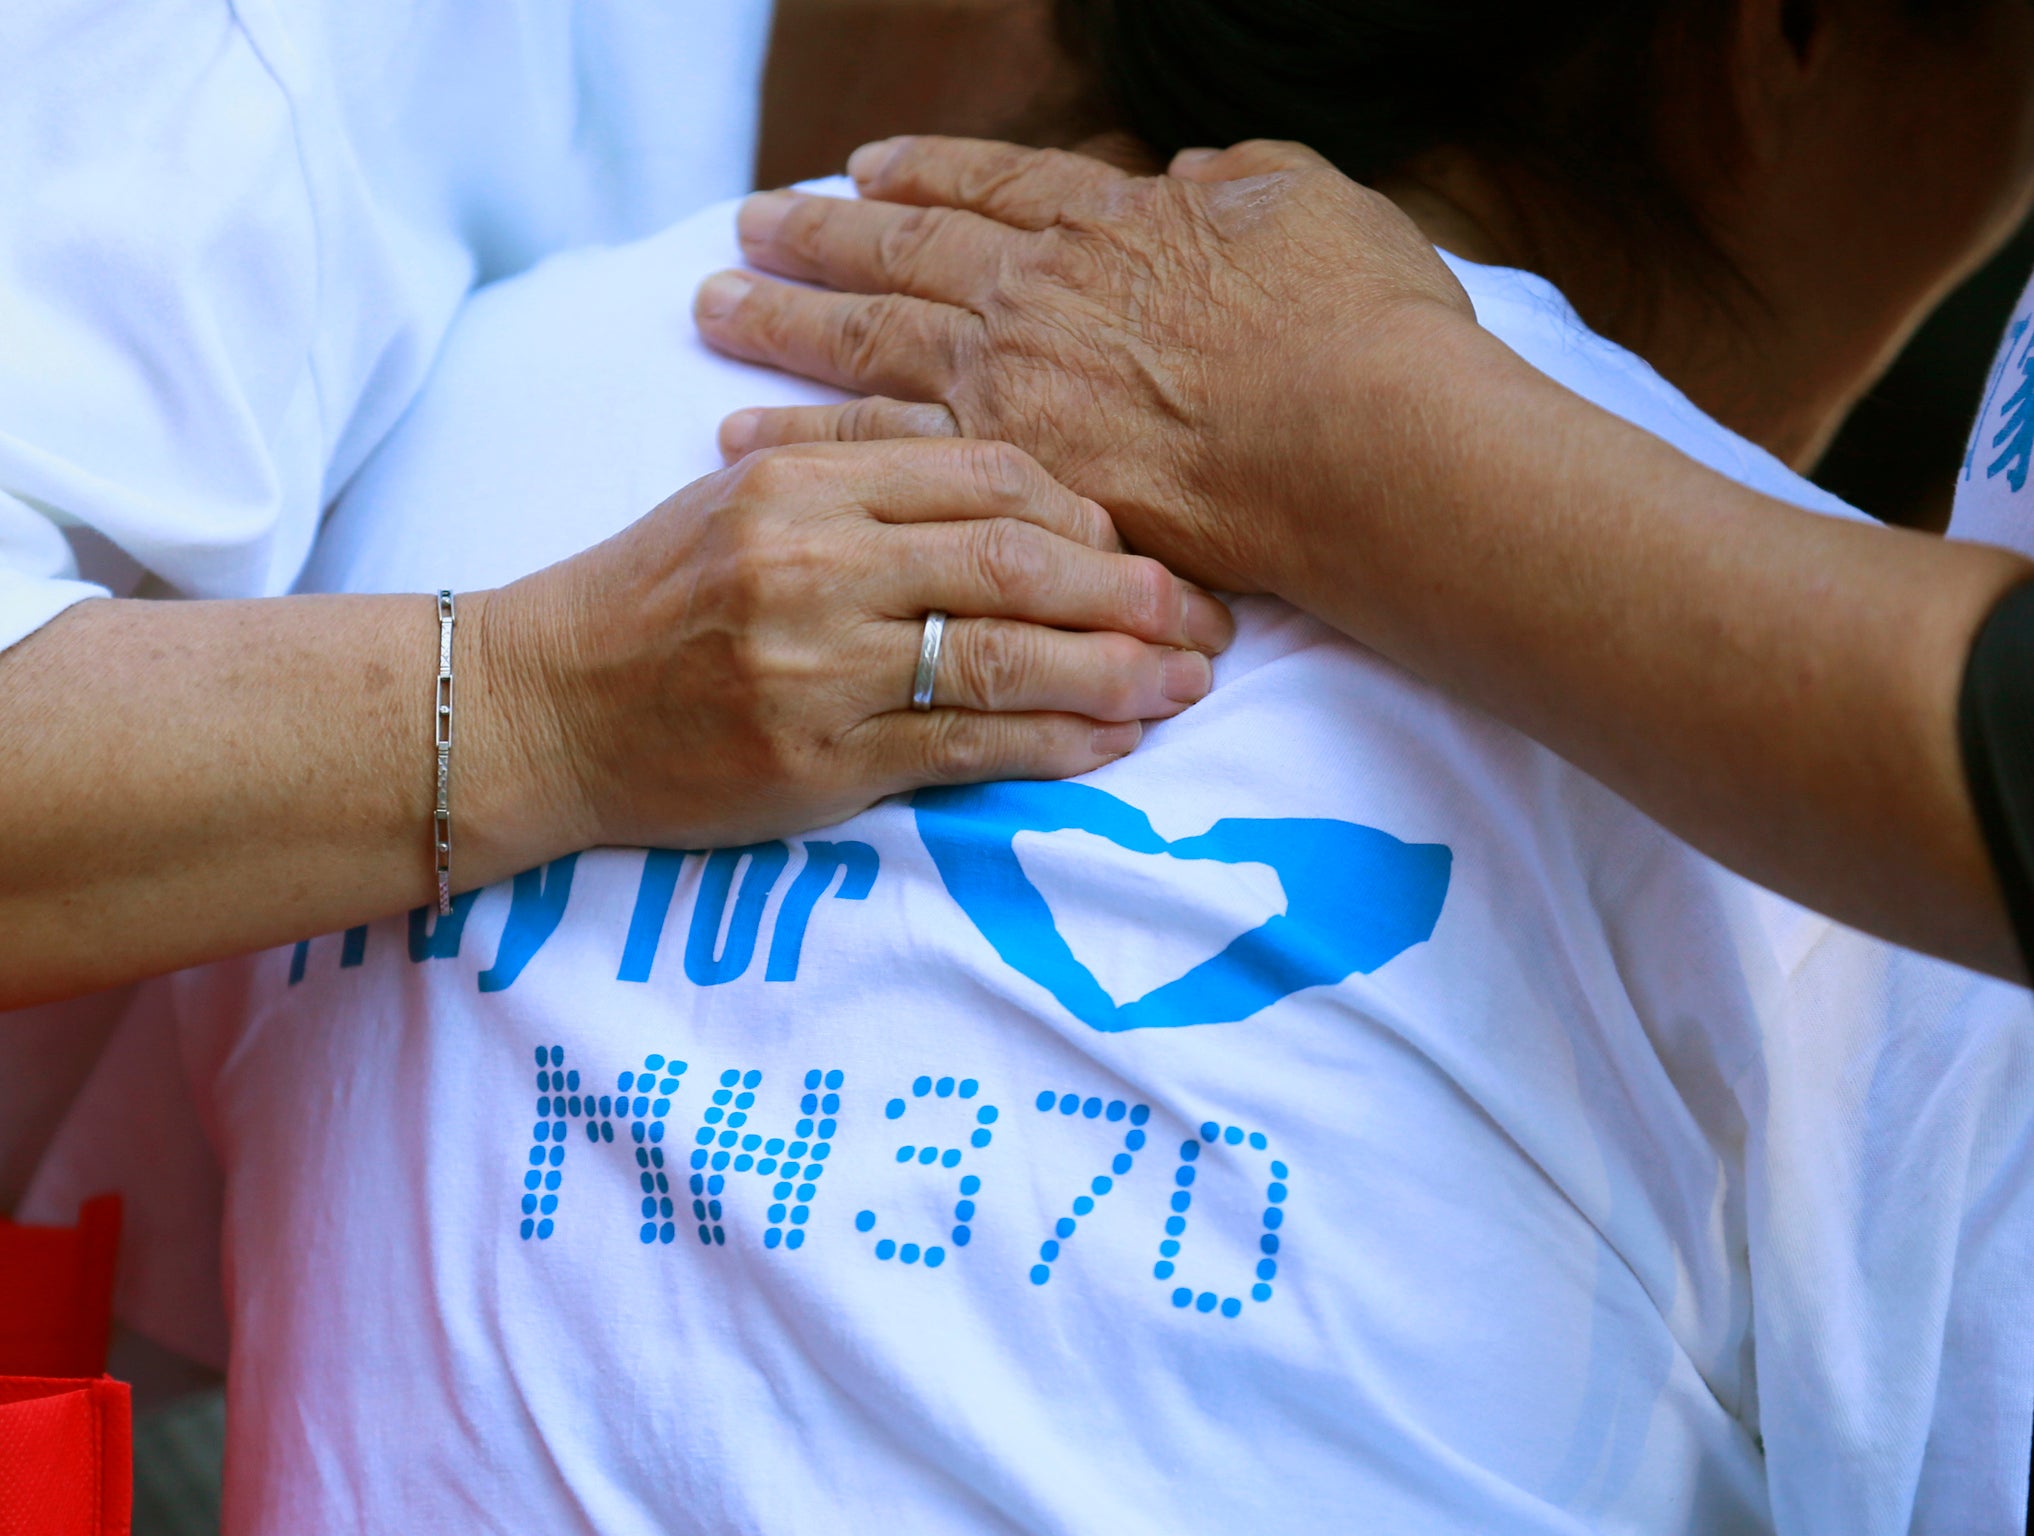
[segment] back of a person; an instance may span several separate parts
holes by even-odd
[[[595,850],[426,914],[191,974],[150,992],[133,1024],[174,1031],[181,1075],[224,1170],[233,1370],[232,1530],[1020,1529],[1807,1530],[1981,1529],[1920,1507],[1970,1452],[1968,1380],[1939,1365],[1948,1344],[1990,1359],[2000,1399],[2025,1406],[2029,1333],[1999,1327],[1999,1258],[2027,1229],[2024,1115],[1966,1134],[2022,1062],[1973,1023],[1968,990],[1937,967],[1892,986],[1898,961],[1730,882],[1571,768],[1274,604],[1250,601],[1212,698],[1085,783],[930,793],[790,842],[708,853]],[[712,426],[726,409],[816,396],[701,353],[684,315],[697,279],[733,258],[726,210],[635,248],[564,258],[475,302],[408,423],[364,471],[328,533],[314,585],[417,590],[506,580],[608,533],[711,464]],[[1487,324],[1556,377],[1768,490],[1814,495],[1578,324],[1543,282],[1464,267]]]
[[[153,1000],[173,1012],[193,1097],[225,1169],[233,1336],[232,1529],[802,1529],[852,1518],[916,1531],[1273,1523],[1282,1529],[1520,1530],[1767,1529],[1768,1470],[1759,1443],[1802,1444],[1796,1392],[1778,1423],[1753,1383],[1755,1260],[1775,1175],[1746,1161],[1768,1091],[1766,1033],[1788,1006],[1781,930],[1810,948],[1819,931],[1729,880],[1561,762],[1270,601],[1249,600],[1212,697],[1085,783],[929,793],[806,839],[708,855],[597,850],[423,916],[184,976]],[[732,257],[725,209],[634,248],[563,258],[483,298],[455,334],[430,391],[336,516],[318,577],[332,587],[499,581],[626,523],[646,482],[674,484],[710,467],[713,422],[734,406],[815,394],[700,350],[683,315],[694,280]],[[1743,474],[1788,478],[1575,321],[1537,279],[1463,267],[1489,323],[1537,363]]]
[[[800,1530],[855,1514],[912,1529],[1094,1529],[1279,1515],[1281,1529],[1341,1529],[1363,1507],[1385,1528],[1564,1530],[1568,1514],[1635,1531],[1661,1506],[1701,1511],[1703,1529],[1765,1528],[1745,1358],[1749,1286],[1740,1213],[1710,1229],[1736,1183],[1720,1068],[1677,1069],[1752,1045],[1665,977],[1668,915],[1701,911],[1700,872],[1573,774],[1284,614],[1254,614],[1209,706],[1090,782],[921,795],[813,837],[702,856],[599,850],[479,897],[446,923],[387,924],[187,978],[177,996],[184,1052],[228,1172],[236,1530],[384,1528],[392,1519],[476,1508],[501,1527]],[[1715,985],[1734,961],[1715,944],[1679,974]]]

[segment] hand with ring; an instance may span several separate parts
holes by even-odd
[[[1207,694],[1211,661],[1234,633],[1226,608],[1151,559],[1125,554],[1103,509],[1060,486],[1023,452],[991,441],[905,441],[784,447],[757,453],[685,489],[608,543],[492,594],[487,634],[520,658],[540,658],[551,675],[529,681],[531,743],[569,769],[580,842],[725,847],[839,821],[889,794],[929,784],[1081,775],[1134,749],[1145,721],[1173,716]]]
[[[933,610],[926,618],[921,638],[918,666],[914,679],[912,702],[913,710],[923,713],[932,711],[936,692],[938,669],[943,650],[945,627],[950,616],[942,610]]]
[[[717,273],[700,288],[696,315],[702,337],[724,353],[830,383],[861,397],[839,404],[737,412],[723,426],[723,448],[734,454],[788,442],[930,436],[997,438],[1025,447],[1055,476],[1109,508],[1129,544],[1222,591],[1273,591],[1307,609],[1319,577],[1317,517],[1351,479],[1364,482],[1386,523],[1402,514],[1402,481],[1385,474],[1364,478],[1366,440],[1328,387],[1359,359],[1401,350],[1416,358],[1442,323],[1474,325],[1467,295],[1415,225],[1396,206],[1298,145],[1250,143],[1215,156],[1181,157],[1167,175],[1138,177],[1084,155],[921,136],[866,146],[850,160],[860,200],[774,191],[753,196],[740,213],[742,251],[755,270]]]

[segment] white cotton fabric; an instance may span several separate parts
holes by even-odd
[[[1559,759],[1273,601],[1249,599],[1212,697],[1073,790],[1016,786],[890,802],[832,831],[714,858],[603,849],[476,896],[452,924],[421,915],[177,978],[152,992],[44,1173],[39,1209],[192,1155],[221,1167],[232,1364],[227,1527],[235,1536],[296,1531],[1238,1531],[1958,1533],[2021,1529],[2034,1353],[2028,1320],[2030,1004],[2024,994],[1840,930],[1726,876]],[[727,409],[824,393],[708,354],[686,319],[693,284],[736,256],[726,208],[618,252],[561,256],[468,307],[418,408],[360,476],[333,521],[312,579],[339,589],[506,580],[624,526],[652,496],[714,467],[713,429]],[[1484,324],[1548,374],[1756,487],[1831,514],[1843,509],[1713,423],[1532,276],[1456,263]],[[204,1137],[131,1134],[121,1103],[188,1092]],[[197,1272],[160,1262],[159,1308]],[[173,1031],[175,1072],[143,1057]]]
[[[769,0],[79,0],[10,0],[0,7],[0,145],[0,613],[0,654],[81,599],[100,594],[244,598],[285,593],[297,579],[324,509],[413,398],[466,292],[566,246],[634,238],[749,185]],[[8,1209],[102,1036],[103,999],[0,1016],[0,1210]]]
[[[296,580],[324,507],[409,403],[466,291],[568,245],[637,237],[748,185],[768,0],[591,0],[572,6],[513,0],[18,0],[0,10],[0,55],[11,67],[0,107],[0,335],[0,651],[82,597],[103,593],[236,597],[280,594]]]
[[[1953,537],[1998,545],[2034,556],[2034,492],[2028,485],[2034,474],[2034,281],[2018,300],[1986,380],[1986,387],[1959,472],[1949,534]]]

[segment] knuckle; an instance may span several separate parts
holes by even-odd
[[[943,220],[944,210],[910,206],[887,223],[875,241],[875,256],[878,270],[908,280],[916,270],[928,246]]]
[[[1080,237],[1077,233],[1061,228],[1049,232],[1048,238],[1041,242],[1033,259],[1035,271],[1062,290],[1077,292],[1092,292],[1117,275],[1109,270],[1105,257],[1106,245]]]
[[[953,410],[942,404],[918,403],[904,403],[893,406],[899,434],[929,438],[954,438],[963,436]]]
[[[762,543],[752,502],[737,492],[707,510],[701,521],[706,549],[714,555],[720,565],[738,571],[748,566],[752,549]]]
[[[1034,676],[1035,659],[1021,627],[986,620],[972,627],[965,649],[962,676],[969,703],[977,709],[1002,710],[1023,697]]]
[[[761,631],[750,627],[765,619],[795,618],[812,610],[828,587],[832,562],[821,540],[808,531],[767,527],[760,519],[735,516],[721,530],[725,553],[718,579],[718,605],[743,627],[730,642],[730,648],[747,675],[756,672],[753,664],[768,655],[768,645]]]
[[[1153,558],[1142,556],[1124,556],[1124,595],[1127,616],[1142,629],[1169,634],[1174,628],[1179,603],[1176,580],[1165,566]]]
[[[980,722],[967,716],[950,714],[938,718],[938,723],[924,738],[924,768],[928,776],[938,780],[955,781],[978,777],[988,765],[989,755]]]
[[[1038,489],[1039,472],[1034,462],[1020,450],[1004,442],[993,440],[973,440],[961,443],[957,450],[963,470],[988,505],[1004,508],[1021,508],[1029,502]]]
[[[734,497],[739,501],[749,503],[772,503],[793,493],[803,479],[800,451],[794,447],[774,447],[759,450],[747,456],[729,471]]]
[[[1072,519],[1073,538],[1097,550],[1112,551],[1120,549],[1120,542],[1114,522],[1100,505],[1083,497],[1076,504]]]
[[[828,227],[832,210],[828,199],[801,197],[793,201],[785,213],[773,243],[800,261],[810,263],[820,258],[825,252]]]
[[[897,299],[888,295],[848,300],[842,311],[837,331],[841,362],[852,375],[861,376],[873,370],[880,361],[896,330],[899,311]]]
[[[1134,718],[1140,713],[1145,694],[1143,680],[1148,654],[1143,644],[1127,636],[1110,635],[1100,637],[1096,655],[1098,703],[1105,718],[1122,720]]]
[[[760,614],[771,610],[777,597],[777,576],[759,541],[736,534],[720,584],[720,606],[738,625],[747,626]],[[730,670],[737,677],[755,676],[758,648],[755,637],[744,628],[728,642]]]
[[[842,442],[868,441],[886,437],[883,406],[887,403],[876,397],[863,397],[849,403],[840,410],[833,423],[833,438]]]
[[[1138,719],[1142,713],[1142,695],[1136,687],[1127,681],[1117,680],[1103,686],[1090,712],[1095,719],[1112,722],[1125,722]]]
[[[1000,146],[993,150],[979,151],[959,167],[955,180],[958,203],[964,207],[991,202],[1019,176],[1026,161],[1027,151]]]
[[[1049,555],[1032,528],[1010,519],[998,518],[978,525],[974,534],[978,572],[985,587],[1003,603],[1019,606],[1029,602],[1044,589],[1049,579]]]
[[[753,281],[729,313],[718,324],[740,338],[745,350],[779,350],[789,342],[792,328],[792,317],[788,312],[781,285],[771,281]]]
[[[1099,673],[1113,680],[1132,680],[1144,665],[1149,652],[1145,643],[1131,636],[1113,632],[1106,632],[1089,637],[1094,650],[1093,660]]]

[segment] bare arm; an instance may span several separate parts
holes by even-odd
[[[0,1004],[18,1004],[94,989],[160,970],[333,929],[426,901],[434,893],[426,832],[432,799],[430,678],[436,671],[436,602],[424,597],[332,597],[218,603],[90,602],[74,608],[0,658],[0,719],[8,723],[0,765]],[[523,757],[489,593],[464,597],[459,618],[458,874],[487,882],[563,851],[571,841],[569,782],[543,786],[539,763]]]
[[[1205,652],[1227,641],[1226,615],[1148,560],[1118,554],[1107,518],[999,445],[895,444],[761,453],[688,489],[606,544],[508,587],[459,599],[453,874],[464,890],[598,842],[703,846],[759,840],[838,819],[919,783],[1080,773],[1131,750],[1143,719],[1173,714],[1206,690]],[[0,1009],[49,1000],[379,917],[431,899],[432,695],[437,643],[435,604],[426,597],[308,597],[203,603],[89,601],[0,656]],[[920,621],[931,607],[955,613],[933,712],[908,709]]]
[[[863,151],[854,166],[869,202],[758,197],[742,218],[746,251],[763,268],[845,290],[831,294],[739,277],[709,281],[699,307],[703,333],[730,352],[786,365],[871,396],[845,406],[731,417],[725,445],[919,432],[1008,437],[1113,512],[1132,543],[1215,585],[1273,591],[1541,739],[1734,868],[1850,924],[2004,975],[2020,965],[1961,774],[1954,717],[1960,676],[1975,630],[2000,594],[2034,571],[2011,554],[1818,517],[1749,492],[1544,379],[1476,327],[1461,289],[1399,212],[1293,146],[1251,146],[1142,180],[1073,157],[938,140],[905,140]]]
[[[2022,967],[1966,787],[1956,726],[1961,676],[1978,628],[2000,597],[2034,568],[2009,552],[1818,516],[1751,492],[1543,379],[1483,333],[1432,316],[1393,345],[1416,348],[1397,364],[1372,356],[1352,379],[1343,423],[1396,423],[1384,453],[1399,468],[1387,514],[1312,500],[1291,522],[1314,558],[1283,571],[1278,589],[1307,609],[1538,738],[1735,870],[1850,924],[1999,975],[2018,976]],[[1319,450],[1349,458],[1352,432],[1342,425]],[[1475,445],[1473,451],[1432,451],[1442,441]]]

